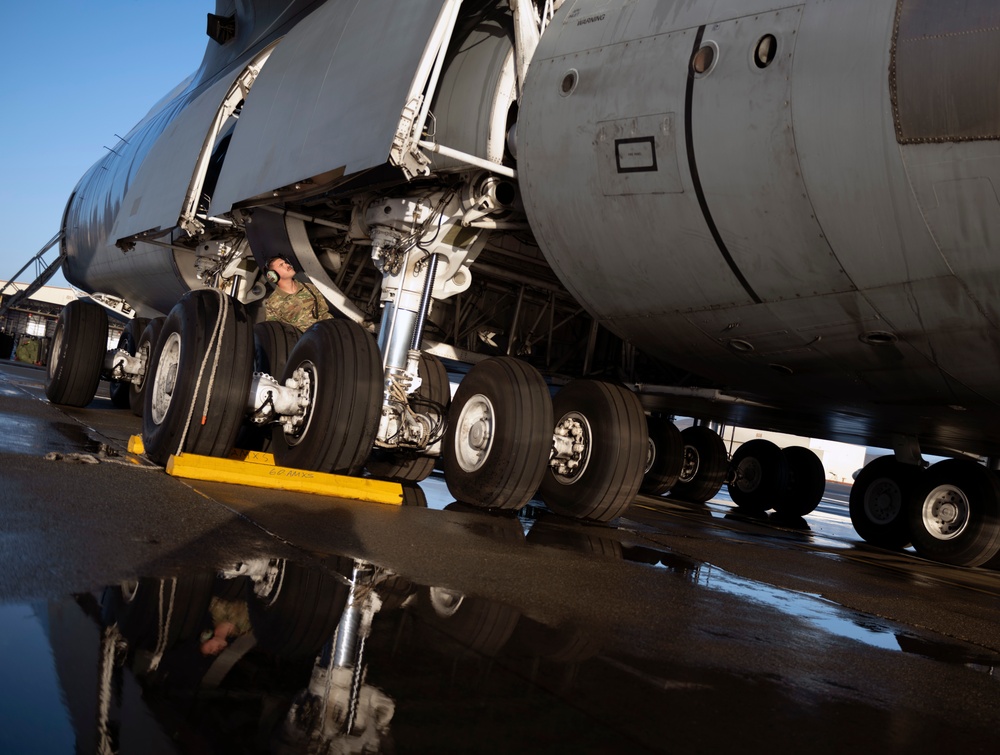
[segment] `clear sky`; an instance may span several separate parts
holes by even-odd
[[[0,279],[8,280],[58,231],[64,207],[79,178],[118,140],[115,134],[125,135],[163,95],[198,68],[207,43],[206,16],[215,10],[215,0],[48,0],[42,3],[7,2],[0,17],[4,22],[4,42],[0,50]],[[34,266],[17,279],[28,283],[35,278]],[[50,285],[68,285],[59,274]],[[46,255],[47,262],[55,259],[55,250]]]

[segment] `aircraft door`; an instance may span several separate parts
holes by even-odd
[[[801,170],[794,132],[792,78],[793,59],[802,6],[709,24],[704,29],[692,61],[693,74],[690,112],[693,168],[700,183],[704,212],[717,229],[722,254],[756,301],[777,301],[802,296],[848,291],[854,288],[824,235],[811,204]]]

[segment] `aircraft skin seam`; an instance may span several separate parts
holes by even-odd
[[[693,93],[695,78],[693,71],[689,70],[686,87],[684,116],[686,149],[689,168],[696,197],[706,224],[719,250],[732,272],[754,303],[761,304],[763,301],[740,270],[727,247],[714,221],[701,184],[694,147],[693,128]],[[692,52],[692,57],[699,49],[707,26],[701,25],[696,35]]]

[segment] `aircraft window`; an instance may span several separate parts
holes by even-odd
[[[575,89],[578,82],[578,73],[575,69],[571,69],[563,77],[560,87],[560,94],[563,96],[569,96]]]
[[[715,47],[711,44],[704,44],[694,55],[691,62],[691,68],[694,74],[699,75],[704,75],[710,70],[715,60]]]
[[[770,65],[776,56],[777,48],[777,41],[774,35],[768,34],[760,39],[755,48],[753,56],[753,61],[757,68],[763,69]]]

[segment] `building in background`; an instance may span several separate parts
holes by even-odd
[[[0,359],[9,359],[39,365],[47,364],[51,342],[59,315],[66,304],[80,297],[81,293],[71,288],[43,286],[26,298],[22,298],[11,306],[7,306],[17,293],[27,288],[28,284],[0,280]],[[109,348],[116,346],[125,322],[116,318],[116,313],[110,312],[108,342]]]

